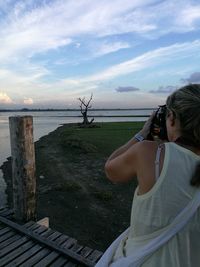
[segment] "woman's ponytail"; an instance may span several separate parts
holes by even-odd
[[[189,84],[177,90],[168,97],[166,102],[168,109],[174,112],[180,123],[180,127],[181,135],[176,141],[184,145],[184,144],[190,147],[196,148],[200,148],[200,84]],[[192,186],[200,187],[200,162],[197,166],[195,171],[190,182]]]

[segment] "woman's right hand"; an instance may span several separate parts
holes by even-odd
[[[141,135],[146,139],[148,135],[150,132],[152,121],[156,113],[156,111],[153,111],[149,118],[148,119],[145,123],[143,127],[139,133]]]

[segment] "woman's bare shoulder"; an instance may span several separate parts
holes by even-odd
[[[137,147],[137,149],[139,154],[154,153],[155,149],[157,149],[159,144],[155,141],[144,140],[144,141],[139,143]]]
[[[138,155],[138,173],[137,171],[138,177],[137,175],[139,186],[139,194],[143,194],[148,192],[154,185],[156,183],[155,170],[155,165],[156,155],[158,147],[161,143],[160,143],[153,141],[145,141],[143,142],[142,142],[140,151]],[[163,166],[165,150],[164,146],[163,144],[163,149],[161,149],[161,151],[159,163],[159,173],[160,175]]]

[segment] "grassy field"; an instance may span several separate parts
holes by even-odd
[[[73,127],[66,128],[62,135],[61,140],[61,144],[68,149],[70,147],[73,149],[78,149],[84,152],[93,153],[93,156],[97,157],[102,155],[107,156],[114,150],[126,142],[131,138],[142,128],[144,122],[109,122],[107,123],[94,123],[98,127],[90,128],[81,128],[76,125],[72,126]]]

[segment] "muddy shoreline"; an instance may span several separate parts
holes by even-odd
[[[130,214],[133,195],[136,187],[136,182],[134,181],[124,184],[113,184],[105,177],[104,170],[104,166],[107,156],[100,153],[96,149],[94,144],[91,144],[78,147],[76,138],[66,139],[66,131],[73,130],[79,131],[78,127],[74,124],[66,124],[45,136],[35,143],[36,161],[37,193],[37,209],[38,219],[45,217],[49,217],[50,221],[50,227],[77,239],[80,244],[86,245],[99,250],[104,251],[117,236],[129,226],[130,222]],[[9,157],[8,159],[1,167],[7,186],[8,203],[12,207],[11,160]]]

